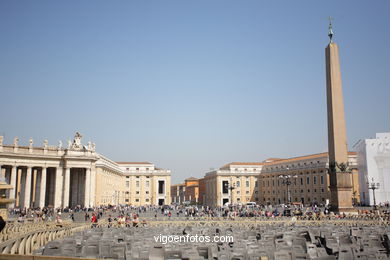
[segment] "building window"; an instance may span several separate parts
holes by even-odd
[[[313,184],[317,184],[317,179],[315,175],[313,178]]]
[[[255,181],[255,187],[258,187],[258,181]]]
[[[165,182],[163,181],[158,181],[158,193],[160,194],[164,194],[165,192]]]
[[[307,184],[310,184],[310,177],[307,177]]]
[[[250,182],[248,181],[246,181],[246,187],[249,187],[250,186]]]
[[[145,199],[145,202],[149,202],[149,199]]]
[[[140,185],[139,181],[136,181],[136,186],[138,189]]]
[[[237,191],[237,194],[240,194],[240,191]]]
[[[129,199],[125,199],[125,202],[129,202]]]
[[[139,199],[135,199],[135,202],[139,202]]]
[[[237,181],[236,183],[236,187],[240,187],[240,181]]]
[[[129,194],[129,190],[128,192],[127,190],[125,194]]]
[[[137,191],[136,190],[136,194],[139,194],[141,192]]]
[[[320,176],[320,180],[321,184],[324,184],[324,176]]]
[[[150,168],[146,168],[146,171],[150,170],[148,169]]]
[[[146,194],[149,194],[149,191],[146,191]]]
[[[129,188],[129,181],[126,181],[126,188]]]
[[[300,178],[301,185],[303,185],[303,178]]]
[[[222,193],[224,194],[228,194],[229,193],[228,188],[229,188],[228,185],[229,187],[228,181],[222,181]]]
[[[126,178],[129,178],[129,176],[126,176]]]
[[[139,171],[139,168],[136,168],[137,171]]]
[[[146,186],[148,189],[149,185],[149,181],[146,181]]]
[[[249,194],[249,191],[246,191],[246,194]]]

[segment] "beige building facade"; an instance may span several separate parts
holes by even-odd
[[[269,159],[265,161],[261,174],[258,176],[260,201],[258,202],[263,205],[270,204],[287,204],[290,198],[292,203],[307,205],[316,204],[329,204],[331,196],[329,186],[330,184],[328,171],[329,165],[328,153],[321,153],[298,157],[285,159]],[[359,203],[360,199],[359,192],[359,186],[357,166],[357,154],[349,151],[348,160],[349,165],[352,170],[353,195],[350,199],[355,204]],[[287,183],[289,180],[290,184]]]
[[[28,146],[19,146],[19,139],[15,137],[13,145],[4,145],[0,136],[0,164],[1,174],[5,179],[13,188],[9,190],[8,198],[15,199],[15,203],[11,204],[10,207],[31,208],[48,206],[59,207],[73,207],[79,205],[88,207],[95,204],[96,162],[98,159],[98,155],[95,151],[95,145],[91,143],[86,146],[81,145],[81,135],[77,132],[72,143],[69,141],[67,148],[62,147],[62,142],[57,146],[49,146],[47,140],[45,140],[42,147],[36,147],[30,138]]]
[[[150,205],[166,205],[171,203],[171,194],[170,196],[171,188],[171,174],[170,170],[156,168],[154,164],[147,162],[118,162],[119,167],[122,169],[124,177],[124,188],[125,192],[124,199],[124,204],[135,205],[133,206]]]
[[[234,162],[221,167],[220,169],[208,172],[202,180],[202,191],[200,192],[203,199],[202,204],[214,207],[221,206],[232,203],[235,204],[245,204],[249,202],[253,202],[264,205],[269,205],[288,204],[290,198],[291,203],[303,205],[322,204],[324,205],[330,202],[331,196],[329,186],[330,184],[328,171],[329,165],[328,153],[315,154],[285,159],[277,158],[271,158],[261,162],[248,163],[246,162]],[[351,180],[353,187],[353,194],[350,199],[355,205],[360,203],[359,186],[359,179],[357,167],[357,154],[354,152],[348,152],[348,162],[352,172],[351,176]]]
[[[14,201],[8,207],[29,208],[48,207],[61,208],[72,207],[89,207],[101,205],[110,205],[127,204],[138,205],[151,204],[156,205],[161,202],[165,204],[170,203],[170,170],[155,169],[154,165],[142,165],[132,164],[138,168],[149,168],[145,171],[130,170],[96,152],[95,144],[90,142],[86,146],[81,143],[82,134],[76,133],[72,143],[70,140],[65,148],[60,140],[57,146],[49,146],[48,141],[44,141],[42,146],[34,146],[33,138],[29,140],[28,146],[19,146],[19,139],[15,137],[12,145],[3,145],[3,136],[0,136],[0,171],[1,177],[11,188],[6,191],[6,197]],[[149,196],[138,197],[137,190],[141,192],[136,185],[138,177],[144,185],[150,177],[150,188],[142,186],[142,191],[150,191],[150,202],[145,199]],[[135,184],[133,188],[125,187],[128,180]],[[164,191],[160,193],[159,187]]]
[[[171,202],[177,204],[182,204],[186,201],[186,197],[185,194],[186,188],[185,183],[181,183],[179,184],[171,185]]]
[[[96,205],[116,205],[125,204],[125,185],[123,172],[119,165],[113,161],[99,154],[99,159],[96,163]]]
[[[204,183],[204,204],[213,207],[222,206],[228,204],[245,204],[249,202],[255,202],[259,200],[258,191],[258,176],[261,172],[264,163],[256,163],[234,162],[224,166],[217,170],[206,173],[203,181]]]

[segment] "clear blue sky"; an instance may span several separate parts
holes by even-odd
[[[31,136],[40,145],[46,137],[51,145],[56,145],[61,138],[65,144],[78,130],[84,135],[84,142],[95,141],[99,152],[116,161],[150,161],[160,167],[172,169],[173,184],[191,176],[200,177],[212,167],[216,168],[231,161],[261,161],[269,157],[289,157],[327,151],[324,49],[328,42],[327,34],[328,16],[334,16],[335,41],[339,44],[341,61],[348,136],[350,149],[358,139],[372,137],[377,132],[390,131],[390,1],[230,1],[224,0],[168,1],[10,1],[2,0],[0,6],[0,133],[5,134],[5,143],[12,143],[13,136],[18,136],[22,144],[26,144]]]

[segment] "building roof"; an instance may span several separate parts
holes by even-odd
[[[190,178],[186,178],[185,181],[198,180],[198,178],[192,177],[188,177]]]
[[[264,165],[272,165],[282,163],[292,162],[296,161],[305,160],[311,159],[324,157],[328,157],[328,152],[323,152],[325,153],[321,153],[308,155],[301,156],[288,158],[284,159],[280,159],[273,161],[264,163]],[[354,152],[348,152],[348,155],[355,155],[358,153]]]
[[[265,160],[262,162],[264,163],[272,162],[282,160],[284,159],[280,158],[269,158]]]
[[[117,162],[115,163],[122,164],[141,164],[154,165],[152,163],[148,162]]]
[[[171,187],[182,186],[186,185],[184,183],[181,183],[177,184],[171,185]]]
[[[186,186],[186,188],[199,187],[199,184],[191,184],[193,185]]]
[[[220,169],[227,168],[229,168],[229,166],[234,165],[250,166],[256,165],[257,166],[264,165],[264,163],[262,162],[231,162],[233,163],[229,163],[221,167]]]

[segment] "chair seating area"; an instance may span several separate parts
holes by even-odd
[[[101,228],[90,229],[61,240],[53,241],[34,253],[51,256],[87,257],[105,259],[137,260],[150,259],[154,260],[173,259],[182,259],[199,260],[203,259],[240,260],[290,260],[297,259],[301,260],[308,259],[328,260],[335,259],[345,260],[360,259],[389,259],[390,245],[390,228],[386,226],[366,226],[354,227],[326,224],[316,227],[281,225],[250,225],[246,227],[228,226],[180,226]],[[155,237],[160,235],[164,235],[199,236],[233,236],[234,242],[226,243],[186,242],[161,244],[155,241]]]

